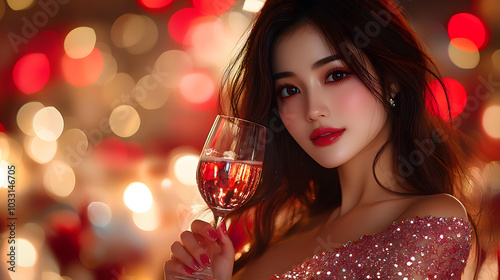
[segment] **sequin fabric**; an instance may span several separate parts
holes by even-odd
[[[400,279],[404,280],[417,279],[460,279],[465,267],[471,247],[471,226],[469,222],[461,219],[436,217],[429,216],[422,218],[418,217],[394,223],[383,231],[373,235],[366,235],[354,242],[349,242],[332,251],[327,251],[313,257],[283,275],[275,275],[270,279],[308,279],[312,280],[335,279]]]

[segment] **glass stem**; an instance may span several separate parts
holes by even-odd
[[[214,220],[213,225],[215,229],[217,229],[219,222],[221,219],[221,217],[214,213]]]

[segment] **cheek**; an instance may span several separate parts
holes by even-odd
[[[372,94],[367,88],[363,86],[364,87],[354,87],[343,94],[337,101],[338,105],[336,109],[342,111],[343,115],[347,115],[355,119],[364,118],[368,115],[374,115],[379,108],[379,103]]]
[[[350,93],[350,95],[345,96],[343,102],[344,106],[342,108],[349,119],[357,123],[358,128],[366,133],[367,137],[376,133],[383,127],[387,116],[384,107],[373,95],[367,88],[364,87]]]
[[[301,110],[301,105],[297,102],[280,102],[282,103],[278,106],[279,108],[279,114],[282,121],[286,128],[288,129],[292,128],[294,123],[297,123],[297,121],[300,117],[302,115]],[[292,101],[294,100],[290,100],[288,101]]]
[[[373,102],[373,98],[366,88],[354,88],[346,92],[341,98],[338,102],[342,104],[339,108],[347,112],[352,112],[366,109],[370,106],[368,105]]]

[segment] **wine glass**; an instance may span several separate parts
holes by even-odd
[[[229,213],[246,203],[253,195],[260,180],[265,148],[266,130],[264,126],[245,120],[233,117],[218,115],[213,125],[202,150],[197,169],[197,185],[201,195],[213,213],[214,217],[213,227],[217,228],[219,221],[224,219]],[[210,266],[203,271],[189,276],[176,277],[180,279],[201,279],[214,280]]]

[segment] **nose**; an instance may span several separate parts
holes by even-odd
[[[307,121],[312,122],[325,117],[329,117],[330,111],[327,102],[318,96],[314,94],[310,94],[308,97],[308,106],[306,114],[306,117]]]

